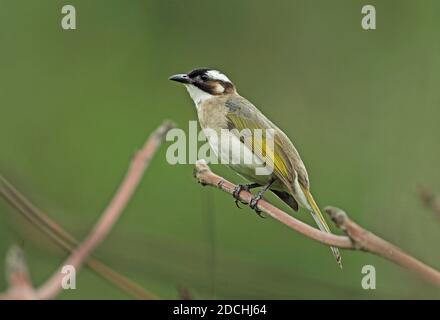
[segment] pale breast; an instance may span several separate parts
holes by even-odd
[[[222,97],[214,97],[204,101],[197,106],[197,111],[200,124],[203,129],[207,128],[211,128],[216,130],[227,129],[227,121],[226,117],[227,109],[225,105],[225,99]]]
[[[253,153],[237,136],[229,132],[226,116],[227,108],[225,104],[226,99],[220,97],[216,97],[206,101],[198,106],[198,113],[200,124],[207,138],[212,150],[217,156],[220,162],[229,166],[237,172],[251,181],[263,183],[267,181],[269,177],[256,177],[255,169],[264,165],[264,162],[256,156]]]

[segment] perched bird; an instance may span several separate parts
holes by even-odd
[[[207,138],[212,149],[220,158],[225,159],[229,166],[240,175],[252,183],[238,185],[234,192],[234,198],[238,199],[239,193],[243,190],[250,190],[257,187],[263,187],[250,203],[251,208],[257,211],[257,204],[267,190],[270,190],[295,211],[298,211],[299,205],[311,213],[320,230],[330,233],[331,232],[310,191],[310,185],[307,170],[298,152],[286,134],[261,113],[252,103],[238,94],[235,86],[226,75],[216,70],[203,68],[194,70],[186,74],[173,75],[169,79],[184,84],[195,104],[201,128],[205,131],[209,130],[218,133],[229,132],[229,143],[221,143],[218,135],[208,134]],[[272,170],[266,175],[256,174],[256,167],[264,165],[268,155],[272,160]],[[246,136],[244,139],[239,133],[248,131],[253,132],[259,128],[264,134]],[[342,266],[341,256],[337,248],[331,247],[332,252],[341,268]],[[271,128],[273,143],[265,142],[269,135],[264,133]]]

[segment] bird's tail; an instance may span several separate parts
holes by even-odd
[[[309,190],[306,189],[301,186],[301,188],[311,208],[311,213],[314,219],[320,230],[324,232],[331,233],[330,229],[325,220],[321,212],[312,195]],[[330,247],[331,250],[340,268],[342,269],[342,257],[337,247]]]

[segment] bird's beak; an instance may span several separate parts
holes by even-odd
[[[189,84],[192,83],[192,79],[186,74],[177,74],[170,77],[169,76],[169,80],[175,81],[178,82],[185,84]]]

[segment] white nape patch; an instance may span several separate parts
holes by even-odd
[[[216,70],[210,70],[205,73],[212,79],[215,80],[220,80],[222,81],[231,83],[231,82],[227,76]]]
[[[214,97],[214,96],[206,92],[191,84],[185,84],[185,86],[190,96],[194,102],[197,108],[205,101]]]

